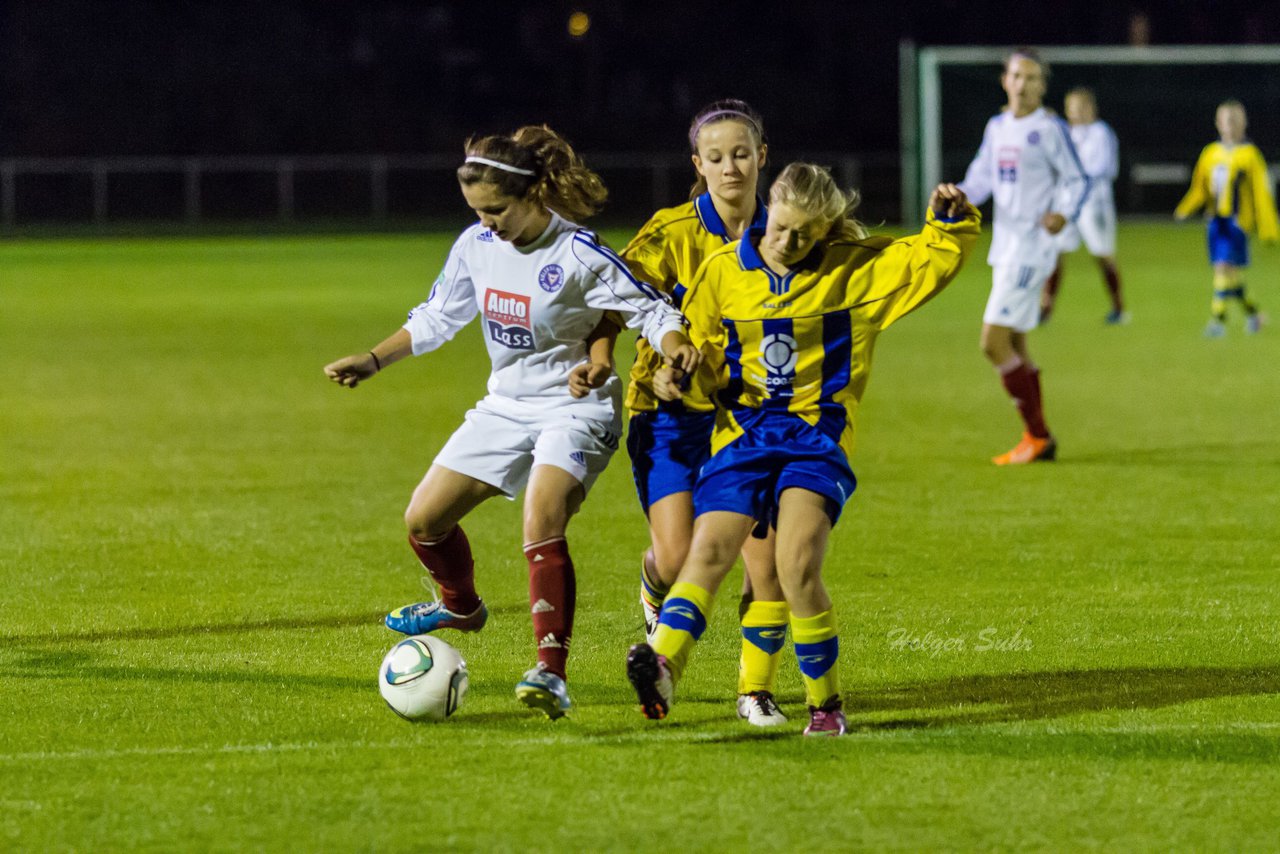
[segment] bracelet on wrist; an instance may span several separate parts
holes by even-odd
[[[375,372],[380,372],[381,368],[381,364],[375,352],[370,349],[369,354],[375,363]]]

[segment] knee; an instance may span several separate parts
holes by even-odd
[[[526,505],[523,517],[523,535],[525,543],[532,543],[565,535],[569,513],[566,508],[556,507],[532,506]]]
[[[699,564],[703,566],[728,570],[736,560],[739,550],[735,545],[721,538],[703,537],[696,537],[689,548],[687,557],[685,562]]]
[[[423,509],[410,505],[405,514],[404,519],[407,531],[410,537],[419,542],[428,543],[440,540],[447,535],[454,526],[442,518]]]

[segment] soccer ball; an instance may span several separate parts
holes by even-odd
[[[467,690],[469,681],[466,665],[458,651],[443,640],[429,635],[419,635],[402,640],[389,651],[381,663],[378,680],[380,693],[392,710],[406,719],[441,721],[453,714],[460,706]]]

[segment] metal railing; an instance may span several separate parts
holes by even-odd
[[[274,184],[271,202],[234,218],[289,223],[308,216],[298,203],[298,178],[335,173],[357,178],[364,190],[351,194],[341,215],[351,219],[381,222],[398,215],[417,217],[438,215],[445,206],[435,198],[422,198],[394,209],[391,203],[393,183],[408,176],[431,177],[447,184],[459,162],[453,154],[421,154],[417,155],[317,155],[45,158],[0,158],[0,229],[11,231],[34,222],[110,224],[114,219],[180,221],[195,226],[212,218],[206,200],[210,187],[235,175],[255,176]],[[625,201],[640,211],[669,206],[681,198],[692,174],[687,154],[603,153],[583,157],[610,185],[629,172],[633,189]],[[120,215],[112,201],[118,193],[112,184],[142,175],[158,178],[180,197],[180,208],[163,215]],[[862,186],[863,159],[844,152],[807,154],[812,159],[832,165],[843,186]],[[71,191],[32,190],[25,185],[48,178],[77,180]],[[34,207],[44,211],[36,216],[28,212]]]

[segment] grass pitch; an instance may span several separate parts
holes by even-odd
[[[756,732],[733,718],[736,574],[729,581],[667,722],[642,721],[622,671],[625,648],[641,636],[635,572],[647,536],[621,453],[569,530],[581,591],[570,682],[577,711],[554,725],[517,705],[512,686],[534,659],[517,504],[495,499],[466,522],[492,618],[482,634],[448,637],[467,657],[473,680],[464,710],[445,725],[409,725],[384,708],[374,683],[377,663],[396,638],[379,624],[386,609],[424,596],[400,518],[411,489],[483,387],[488,365],[475,325],[442,351],[398,366],[353,392],[326,382],[321,365],[380,340],[424,297],[453,236],[17,242],[0,245],[0,347],[13,370],[0,392],[0,848],[19,850],[645,850],[1273,848],[1280,819],[1280,638],[1276,629],[1280,502],[1279,328],[1202,340],[1210,286],[1199,228],[1130,224],[1119,238],[1133,325],[1104,328],[1105,298],[1090,261],[1073,255],[1055,321],[1033,335],[1060,462],[1002,471],[987,461],[1018,439],[1018,421],[975,343],[989,279],[981,249],[950,291],[884,335],[861,421],[857,492],[834,535],[826,575],[842,619],[842,672],[853,731],[843,740],[802,740],[802,691],[792,658],[783,664],[781,702],[793,721],[780,732]],[[1280,255],[1260,249],[1249,283],[1262,304],[1280,315]]]

